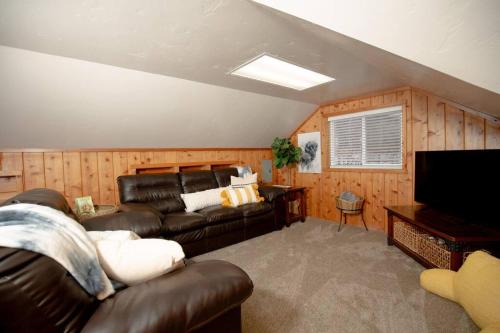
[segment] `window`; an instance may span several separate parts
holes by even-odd
[[[402,106],[395,106],[369,111],[329,117],[328,119],[330,130],[330,168],[385,168],[402,169]]]

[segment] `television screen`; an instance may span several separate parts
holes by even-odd
[[[415,163],[415,201],[434,207],[463,218],[468,222],[496,226],[500,226],[500,150],[465,150],[463,151],[440,151],[416,152]]]

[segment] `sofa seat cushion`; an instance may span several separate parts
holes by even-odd
[[[243,218],[239,218],[241,219],[231,220],[227,220],[222,223],[217,224],[209,225],[205,227],[207,237],[211,237],[220,235],[228,233],[235,232],[239,230],[240,230],[242,234],[244,232],[245,224]]]
[[[246,273],[235,265],[222,261],[205,261],[188,265],[183,268],[141,284],[125,289],[102,303],[83,329],[85,333],[96,332],[190,332],[211,320],[238,306],[250,296],[253,290],[252,282]]]
[[[230,220],[240,219],[243,218],[243,212],[233,207],[227,207],[219,205],[215,206],[206,207],[196,212],[204,216],[209,224],[215,224]]]
[[[179,212],[171,213],[165,215],[163,220],[162,227],[162,234],[168,235],[180,233],[185,232],[190,230],[203,228],[207,223],[206,218],[202,215],[197,213]]]
[[[264,214],[273,210],[272,206],[268,203],[264,202],[260,202],[258,203],[253,203],[247,204],[237,207],[237,209],[241,211],[244,217],[248,217],[258,215]]]
[[[184,246],[184,244],[195,242],[202,242],[206,237],[206,232],[205,228],[200,228],[202,229],[196,229],[176,234],[172,235],[163,235],[166,239],[175,241]]]

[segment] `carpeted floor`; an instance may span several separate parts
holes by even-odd
[[[426,292],[419,287],[419,274],[424,268],[396,248],[387,246],[385,236],[382,232],[370,231],[348,225],[337,234],[337,224],[309,217],[306,223],[295,223],[290,227],[244,242],[196,257],[195,260],[212,259],[226,260],[239,266],[249,274],[255,285],[254,294],[242,305],[243,329],[244,333],[296,332],[478,332],[477,328],[459,305]]]

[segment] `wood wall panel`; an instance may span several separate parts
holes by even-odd
[[[412,94],[412,107],[413,127],[412,131],[413,135],[413,146],[415,151],[424,151],[428,149],[428,122],[427,95],[421,92],[413,91]]]
[[[99,195],[101,204],[113,204],[115,201],[115,182],[114,174],[113,159],[112,152],[97,152],[98,167],[99,187]]]
[[[1,153],[0,151],[0,170],[22,171],[23,169],[23,158],[22,153],[15,153],[9,152]]]
[[[464,112],[453,106],[448,104],[447,103],[445,107],[446,125],[445,123],[446,150],[459,150],[464,149],[465,145],[464,144]]]
[[[0,201],[6,200],[16,194],[23,191],[24,186],[23,181],[23,162],[22,153],[17,153],[9,152],[1,153],[0,151]],[[8,172],[3,172],[4,169]]]
[[[80,153],[76,152],[63,152],[64,172],[64,193],[68,201],[73,206],[75,198],[82,196],[82,183],[81,164],[81,160]]]
[[[181,162],[230,161],[238,161],[242,164],[248,164],[261,177],[261,160],[272,158],[271,149],[214,149],[167,149],[163,150],[156,148],[149,150],[144,149],[136,150],[114,149],[79,150],[75,151],[39,150],[35,152],[29,149],[17,151],[0,151],[0,171],[23,171],[24,190],[44,187],[56,189],[65,195],[70,205],[74,206],[74,198],[90,194],[95,204],[109,204],[120,203],[116,178],[130,173],[130,166],[135,164]],[[317,188],[317,194],[311,194],[312,201],[319,198],[319,181],[310,180],[310,188]]]
[[[367,223],[371,224],[374,228],[380,230],[384,230],[385,220],[385,216],[386,216],[384,207],[385,199],[385,178],[383,173],[373,173],[372,178],[372,216],[367,218]]]
[[[50,188],[59,192],[64,193],[64,172],[63,159],[62,152],[51,152],[49,153],[44,153],[44,169],[45,183],[45,187]]]
[[[428,139],[428,149],[432,151],[439,150],[444,150],[446,145],[445,134],[445,104],[441,102],[437,99],[432,96],[428,96],[428,134],[427,132]]]
[[[484,119],[478,114],[464,111],[456,104],[424,91],[407,87],[387,92],[345,100],[321,107],[291,135],[292,142],[297,143],[297,134],[320,130],[322,139],[323,173],[315,175],[315,181],[311,181],[308,175],[293,172],[292,184],[309,187],[307,195],[309,215],[320,214],[321,218],[338,222],[341,216],[335,206],[335,198],[343,191],[352,191],[366,198],[364,217],[370,229],[386,230],[386,213],[383,205],[403,205],[414,204],[413,198],[414,186],[414,151],[457,149],[500,149],[500,123]],[[327,116],[341,112],[358,111],[402,103],[405,108],[404,147],[406,151],[406,164],[403,171],[365,170],[328,170],[328,135]],[[360,225],[362,221],[358,218],[348,218],[350,223]],[[278,171],[276,181],[284,181],[279,176]]]
[[[115,198],[115,202],[119,203],[119,197],[118,186],[116,180],[119,176],[128,174],[128,156],[127,152],[112,152],[113,164],[113,172],[114,186]],[[165,163],[161,160],[154,163]],[[159,155],[154,155],[157,156]]]
[[[150,164],[157,163],[155,160],[154,156],[154,152],[140,152],[139,157],[140,155],[140,162],[143,164]]]
[[[500,124],[498,123],[493,123],[490,121],[486,121],[486,131],[485,138],[486,142],[485,143],[486,149],[500,149]]]
[[[483,118],[471,114],[466,112],[464,114],[464,118],[465,124],[464,131],[465,138],[468,138],[465,141],[465,149],[485,149],[485,121]]]
[[[98,167],[97,152],[82,152],[81,155],[81,163],[82,185],[82,196],[91,196],[95,204],[96,203],[100,203],[100,195],[99,184]]]
[[[24,182],[24,189],[27,190],[37,188],[41,188],[45,187],[45,179],[44,160],[43,153],[23,153],[23,160],[24,176],[23,174]],[[8,170],[7,168],[3,170]]]
[[[127,156],[128,170],[130,170],[132,165],[143,164],[141,161],[141,152],[138,152],[132,151],[127,153]]]

